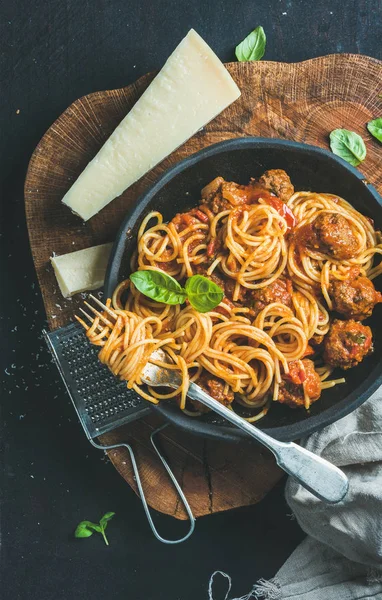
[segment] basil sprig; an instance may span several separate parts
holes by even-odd
[[[100,533],[103,537],[105,544],[109,545],[105,532],[108,523],[110,519],[112,519],[115,514],[114,512],[108,512],[101,518],[98,524],[88,521],[81,521],[78,525],[76,529],[74,534],[76,538],[86,538],[92,536],[94,532]]]
[[[238,61],[242,62],[247,61],[256,61],[260,60],[263,56],[265,52],[266,40],[266,36],[264,30],[262,26],[259,26],[251,32],[235,49],[235,53]]]
[[[195,275],[187,279],[184,289],[173,277],[161,271],[151,270],[143,270],[135,272],[130,275],[130,279],[138,290],[144,295],[158,302],[174,305],[179,304],[183,304],[187,298],[192,307],[199,312],[203,313],[211,311],[222,301],[224,294],[223,290],[219,286],[202,275]]]
[[[186,292],[174,278],[162,271],[150,270],[143,270],[141,271],[136,271],[130,275],[130,279],[139,291],[146,296],[156,301],[171,305],[175,305],[184,303],[186,299]]]
[[[330,134],[330,145],[332,152],[354,166],[358,166],[366,157],[366,147],[362,137],[354,132],[344,129],[335,129]]]
[[[370,133],[380,142],[382,143],[382,118],[378,118],[374,120],[367,123],[367,128]]]
[[[224,294],[222,289],[215,283],[203,276],[199,275],[195,275],[186,280],[185,289],[189,303],[199,312],[204,313],[209,311],[216,307],[222,301]]]

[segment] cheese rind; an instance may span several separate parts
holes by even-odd
[[[187,140],[240,96],[240,91],[221,61],[199,35],[192,28],[170,56],[160,72],[131,110],[114,131],[95,157],[87,166],[63,198],[63,202],[85,221],[89,219],[152,168]]]
[[[99,288],[103,285],[108,261],[113,244],[103,244],[59,256],[54,256],[50,258],[61,293],[66,298],[70,297],[79,292],[94,290]]]

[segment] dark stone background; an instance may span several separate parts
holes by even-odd
[[[257,506],[199,519],[193,539],[181,546],[167,547],[153,539],[138,499],[103,456],[88,444],[41,338],[45,316],[30,254],[23,207],[23,184],[29,158],[42,134],[73,100],[92,91],[121,87],[161,65],[190,27],[194,27],[225,62],[234,59],[234,46],[258,24],[263,25],[268,37],[265,59],[291,62],[335,52],[354,52],[382,58],[382,12],[380,0],[257,0],[226,1],[138,0],[0,0],[0,174],[2,189],[0,209],[0,330],[0,379],[2,446],[1,495],[1,597],[5,600],[103,600],[204,600],[210,574],[218,568],[233,576],[233,595],[246,594],[258,577],[271,577],[304,536],[296,523],[288,518],[281,484]],[[110,548],[97,535],[87,540],[73,540],[73,529],[81,519],[97,520],[104,512],[113,510],[118,514],[109,526]],[[160,514],[156,518],[162,532],[173,537],[184,530],[184,525]],[[216,599],[224,598],[223,587],[216,585]]]

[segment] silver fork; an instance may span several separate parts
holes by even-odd
[[[273,438],[254,426],[214,399],[195,383],[190,383],[187,395],[191,398],[198,401],[223,417],[269,449],[274,455],[279,466],[313,494],[322,500],[329,503],[338,503],[345,497],[349,486],[347,477],[339,468],[322,458],[292,442],[281,442]],[[163,386],[173,388],[179,387],[181,380],[178,373],[174,370],[160,367],[148,361],[140,377],[144,383],[153,386]],[[150,359],[167,363],[165,351],[159,349],[151,355]]]

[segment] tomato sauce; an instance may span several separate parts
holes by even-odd
[[[306,377],[306,373],[300,360],[296,360],[298,361],[293,361],[288,364],[289,370],[289,374],[285,375],[285,378],[288,379],[297,385],[301,385],[305,381]]]
[[[288,231],[294,228],[296,224],[296,219],[293,213],[289,207],[281,200],[279,198],[270,196],[269,198],[265,199],[266,204],[271,206],[286,220]]]

